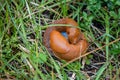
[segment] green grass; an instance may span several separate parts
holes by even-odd
[[[30,79],[37,80],[69,80],[70,78],[74,78],[77,80],[103,80],[107,79],[112,80],[119,80],[120,76],[120,66],[119,68],[120,60],[120,26],[120,8],[119,10],[120,5],[120,1],[118,0],[109,0],[111,1],[105,0],[100,1],[98,0],[80,0],[82,1],[76,0],[40,0],[4,0],[0,1],[0,79],[4,80],[5,79],[10,79],[25,80],[23,79],[32,80]],[[78,22],[79,26],[79,27],[84,33],[86,37],[89,42],[89,47],[87,52],[90,53],[86,58],[75,61],[67,62],[70,64],[66,64],[68,63],[61,60],[61,61],[50,55],[49,53],[44,46],[42,42],[43,33],[47,27],[53,26],[49,23],[55,20],[65,17],[69,17],[72,18]]]

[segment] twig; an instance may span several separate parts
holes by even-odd
[[[82,55],[79,57],[72,60],[68,62],[62,66],[60,67],[62,68],[73,62],[77,60],[90,54],[103,48],[108,45],[110,45],[120,40],[120,38],[117,39],[111,42],[110,43],[100,47],[95,49],[95,50],[88,52],[83,55]]]

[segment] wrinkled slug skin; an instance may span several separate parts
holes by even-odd
[[[65,37],[62,36],[60,32],[53,30],[50,34],[50,46],[54,52],[58,53],[63,54],[67,53],[69,50],[68,45],[69,47],[69,44],[67,40],[66,41]]]
[[[64,19],[56,20],[52,23],[55,24],[69,24],[75,27],[56,26],[55,26],[47,28],[44,34],[43,39],[43,43],[50,53],[54,54],[57,58],[62,59],[68,61],[69,61],[75,58],[79,57],[85,53],[88,47],[88,43],[86,39],[80,29],[79,29],[75,26],[78,26],[77,21],[76,23],[73,19],[67,18],[62,18]],[[68,40],[60,33],[63,31],[65,31],[68,35]]]

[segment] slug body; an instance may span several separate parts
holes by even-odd
[[[44,34],[43,41],[46,48],[47,48],[49,52],[53,53],[57,58],[62,59],[68,61],[69,61],[75,58],[79,57],[84,54],[88,46],[88,43],[85,38],[81,31],[76,27],[66,27],[60,26],[62,27],[58,26],[60,27],[56,26],[53,26],[55,27],[51,27],[47,28]],[[52,23],[55,24],[69,24],[73,26],[78,26],[78,24],[72,19],[68,18],[64,18],[64,19],[57,20]],[[60,33],[62,32],[65,31],[67,33],[68,37],[68,39],[67,39]]]

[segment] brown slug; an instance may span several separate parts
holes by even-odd
[[[58,26],[48,27],[45,32],[43,38],[43,43],[50,53],[54,54],[57,58],[62,59],[68,61],[69,61],[75,58],[79,57],[85,53],[88,47],[88,43],[86,39],[80,29],[75,26],[78,26],[77,22],[70,18],[62,18],[64,19],[56,20],[52,23],[55,24],[69,24],[75,27],[63,26]],[[68,36],[68,39],[67,39],[60,33],[62,32],[66,32]]]

